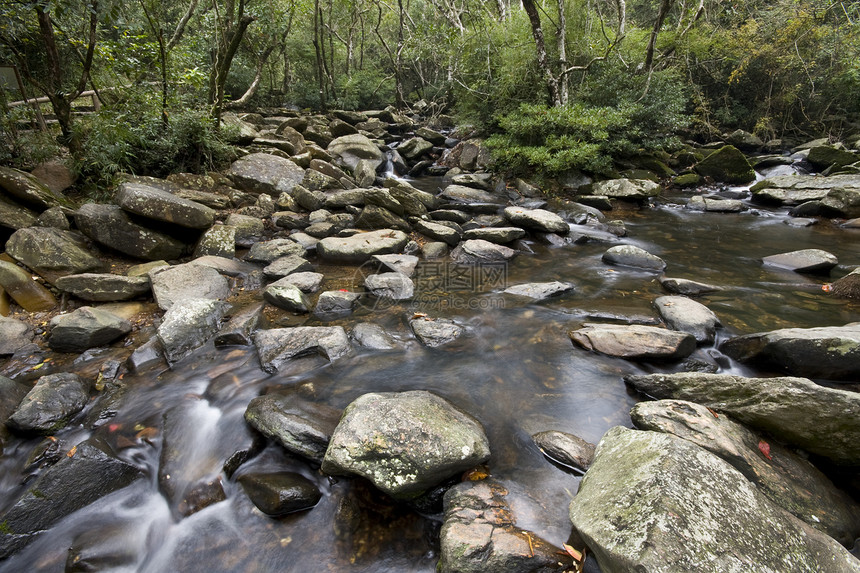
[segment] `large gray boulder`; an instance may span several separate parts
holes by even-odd
[[[146,276],[128,276],[111,274],[89,273],[63,276],[56,281],[56,287],[61,290],[83,300],[97,302],[122,301],[146,295],[151,292],[150,279]]]
[[[25,270],[13,263],[0,259],[0,286],[20,307],[29,312],[39,312],[54,309],[58,303],[49,290],[34,280]]]
[[[348,168],[350,171],[354,171],[359,162],[363,160],[369,164],[375,169],[383,162],[383,154],[376,145],[364,135],[355,134],[339,137],[333,140],[328,144],[327,149],[328,153],[334,158],[334,164]]]
[[[12,355],[20,349],[32,342],[33,334],[30,327],[27,323],[11,318],[0,316],[0,356],[5,356]]]
[[[441,192],[440,197],[457,203],[475,204],[482,203],[502,204],[504,202],[501,197],[490,192],[462,185],[449,185]]]
[[[176,303],[189,299],[202,298],[216,300],[223,300],[230,296],[231,291],[228,281],[215,269],[205,266],[187,263],[185,264],[159,268],[150,273],[151,287],[156,302],[162,310],[167,310]]]
[[[237,480],[245,492],[257,508],[264,513],[272,517],[280,517],[295,512],[309,509],[315,506],[321,498],[322,494],[315,484],[300,474],[289,472],[278,472],[262,473],[252,472],[241,475]]]
[[[440,534],[440,558],[437,569],[440,573],[544,573],[570,571],[562,561],[569,560],[559,556],[561,550],[535,534],[516,527],[512,509],[505,498],[507,491],[501,484],[491,479],[477,481],[468,481],[457,484],[445,492],[443,525]]]
[[[90,348],[106,345],[128,334],[132,328],[131,324],[126,320],[108,311],[97,308],[84,306],[70,313],[54,317],[50,323],[51,328],[48,344],[52,349],[58,352],[82,352]]]
[[[534,300],[543,300],[552,297],[561,296],[569,293],[574,290],[574,285],[568,282],[554,281],[549,282],[535,283],[527,283],[511,286],[505,289],[503,293],[528,298]]]
[[[596,557],[605,573],[642,570],[657,573],[674,573],[678,571],[813,571],[860,572],[860,563],[833,539],[810,527],[773,504],[739,472],[717,456],[687,441],[668,434],[615,427],[606,433],[598,445],[594,462],[581,483],[578,493],[570,505],[570,519]]]
[[[151,186],[135,183],[123,183],[116,194],[115,203],[127,212],[157,221],[168,223],[192,229],[206,229],[212,226],[215,214],[214,210],[199,203],[179,197],[169,192]]]
[[[543,233],[554,233],[564,235],[570,232],[570,225],[558,215],[549,211],[542,209],[531,209],[515,207],[508,207],[504,209],[504,216],[515,226]]]
[[[699,344],[710,343],[714,340],[716,326],[719,324],[719,320],[713,312],[704,305],[686,297],[680,296],[663,296],[656,299],[653,304],[662,318],[672,329],[692,334]]]
[[[57,205],[63,205],[69,202],[61,195],[54,192],[40,181],[32,174],[8,167],[0,166],[0,190],[15,201],[41,211]]]
[[[659,194],[662,189],[659,184],[649,180],[643,179],[629,179],[624,178],[595,182],[592,186],[592,194],[594,195],[631,201],[644,201]]]
[[[254,243],[247,254],[245,255],[244,260],[255,263],[262,263],[269,264],[279,258],[290,255],[304,255],[306,251],[301,245],[290,239],[272,239],[272,240]]]
[[[12,203],[3,199],[2,195],[0,195],[0,227],[6,227],[16,230],[32,226],[36,223],[38,215],[37,213],[23,206]]]
[[[229,174],[240,188],[248,191],[268,194],[276,197],[285,192],[290,194],[296,185],[300,184],[304,177],[305,170],[292,161],[278,156],[264,153],[252,153],[234,162],[230,167]]]
[[[772,378],[748,378],[725,374],[689,373],[629,376],[624,379],[643,393],[658,399],[675,399],[691,401],[728,414],[743,424],[768,432],[777,439],[846,465],[860,465],[860,394],[818,385],[807,379],[790,377]]]
[[[41,377],[5,423],[13,430],[25,434],[52,434],[62,428],[87,405],[91,383],[72,373],[59,373]]]
[[[770,203],[792,206],[808,202],[820,202],[821,214],[832,216],[836,215],[847,218],[860,217],[860,174],[847,174],[824,177],[820,176],[791,175],[772,177],[756,183],[751,189],[754,200]]]
[[[696,349],[696,338],[691,334],[650,326],[585,323],[582,327],[569,333],[571,340],[582,348],[611,356],[632,360],[679,360],[688,356]]]
[[[466,240],[475,239],[480,239],[499,244],[507,244],[525,236],[525,232],[522,228],[509,226],[505,227],[495,227],[477,228],[466,230],[463,234],[462,238]]]
[[[284,368],[288,362],[294,359],[311,354],[320,354],[332,362],[351,353],[351,346],[345,330],[340,325],[331,327],[296,327],[264,330],[256,332],[253,338],[260,358],[262,368],[267,372],[274,373]]]
[[[364,283],[366,287],[375,297],[393,300],[407,300],[413,297],[414,291],[414,284],[412,280],[404,274],[396,272],[389,272],[366,276]]]
[[[52,228],[38,227],[29,227],[15,232],[6,242],[6,252],[27,267],[53,281],[60,276],[99,270],[104,267],[104,262],[96,254],[92,252],[83,237],[76,233]]]
[[[307,401],[293,394],[269,394],[252,399],[244,414],[244,420],[262,434],[278,443],[288,451],[321,464],[330,439],[340,418],[340,411],[321,403]]]
[[[716,414],[704,406],[681,400],[659,400],[639,403],[631,411],[631,419],[638,429],[668,433],[689,441],[720,457],[740,472],[774,503],[815,528],[829,535],[849,548],[860,533],[860,506],[845,493],[835,487],[831,481],[808,461],[787,448],[734,422],[724,414]]]
[[[434,240],[442,241],[453,247],[459,243],[461,238],[461,232],[454,227],[431,221],[416,220],[414,224],[415,230],[424,235]]]
[[[852,323],[844,326],[809,328],[791,328],[740,336],[727,340],[720,346],[720,350],[740,362],[764,365],[796,376],[855,381],[860,377],[860,323]]]
[[[306,313],[310,311],[311,303],[299,287],[288,281],[289,277],[285,278],[268,285],[263,292],[263,297],[265,301],[279,308],[289,311],[299,313]]]
[[[762,261],[765,265],[805,273],[827,273],[838,264],[838,260],[836,256],[826,251],[819,249],[804,249],[764,257]]]
[[[446,344],[455,340],[461,336],[464,332],[464,328],[458,325],[450,319],[423,317],[419,316],[410,320],[409,324],[413,332],[420,342],[426,346],[433,348]]]
[[[666,263],[660,258],[640,248],[633,245],[619,245],[610,248],[602,255],[602,259],[605,263],[609,264],[639,268],[650,270],[661,271],[666,268]]]
[[[129,217],[121,208],[115,205],[89,203],[80,207],[75,214],[75,223],[80,230],[90,238],[100,244],[130,256],[146,260],[171,260],[179,258],[186,249],[186,245],[177,239],[134,222]]]
[[[228,308],[227,304],[222,301],[203,298],[186,298],[176,302],[167,309],[157,330],[157,336],[164,350],[165,357],[169,363],[174,363],[180,360],[205,343],[219,332],[220,323]]]
[[[402,231],[390,229],[384,229],[363,233],[359,233],[349,237],[328,237],[320,240],[317,246],[317,252],[322,260],[346,263],[359,264],[371,259],[374,255],[383,254],[399,253],[409,240],[407,235]]]
[[[450,254],[453,261],[462,264],[483,264],[502,263],[516,256],[517,252],[513,249],[484,240],[480,239],[472,239],[461,242]]]
[[[382,491],[398,499],[413,499],[449,478],[486,461],[491,456],[488,441],[479,422],[441,397],[426,391],[410,391],[398,393],[370,393],[357,398],[345,410],[328,446],[322,466],[324,472],[336,475],[358,475],[366,478]]]
[[[733,184],[742,184],[754,181],[756,177],[754,170],[743,153],[733,146],[727,145],[712,153],[696,165],[695,170],[704,177],[711,177],[714,181]]]
[[[411,226],[405,219],[386,208],[373,204],[369,204],[364,207],[355,221],[355,226],[360,229],[374,230],[383,229],[397,229],[407,232],[411,231]]]

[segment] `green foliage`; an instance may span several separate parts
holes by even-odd
[[[362,110],[382,108],[389,104],[394,98],[394,85],[392,79],[376,70],[360,70],[355,72],[350,76],[341,76],[338,85],[338,106],[345,109]]]

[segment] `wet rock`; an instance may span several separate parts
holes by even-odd
[[[218,332],[221,320],[227,311],[228,305],[222,301],[203,298],[184,298],[170,306],[165,313],[161,323],[158,327],[157,335],[169,363],[174,363],[180,360],[205,343]]]
[[[727,145],[712,153],[696,165],[695,170],[704,177],[710,177],[718,182],[734,184],[742,184],[754,181],[756,176],[754,170],[743,153],[733,146]]]
[[[0,227],[7,227],[16,230],[28,227],[35,226],[38,216],[36,212],[17,204],[7,201],[0,194]]]
[[[350,171],[354,171],[359,162],[363,160],[372,165],[374,170],[383,162],[383,157],[382,153],[376,145],[364,135],[354,134],[339,137],[330,142],[326,148],[329,153],[334,159],[334,164],[347,167]]]
[[[570,570],[562,563],[561,550],[538,536],[516,527],[512,509],[505,499],[507,492],[500,484],[493,480],[460,483],[449,489],[444,496],[444,520],[440,536],[440,559],[437,570],[441,573],[475,573],[494,572],[517,573],[545,573]]]
[[[838,264],[838,260],[836,256],[826,251],[818,249],[806,249],[773,255],[767,256],[761,260],[765,265],[794,271],[804,273],[827,273]]]
[[[308,272],[313,270],[313,265],[306,259],[298,255],[287,255],[277,259],[263,269],[264,275],[270,279],[277,279],[285,277],[293,273],[304,272]]]
[[[735,146],[739,149],[746,152],[752,152],[757,151],[764,147],[765,143],[757,136],[749,132],[738,129],[725,137],[727,143]]]
[[[134,522],[125,521],[119,515],[115,518],[102,519],[98,524],[92,524],[85,530],[75,535],[70,543],[68,556],[66,560],[64,573],[89,573],[96,571],[130,569],[136,566],[139,554],[143,551],[146,540],[139,535]]]
[[[42,376],[22,400],[6,422],[10,429],[20,434],[52,434],[64,426],[87,405],[91,385],[74,373],[61,373]]]
[[[432,195],[428,193],[417,189],[405,182],[398,180],[387,179],[384,184],[391,195],[401,206],[405,215],[418,217],[422,217],[428,213],[428,210],[436,208],[436,198]]]
[[[396,300],[406,300],[412,298],[414,291],[414,284],[410,278],[398,272],[390,272],[366,276],[364,283],[366,287],[375,297]]]
[[[259,263],[270,264],[279,258],[291,255],[295,255],[300,256],[305,254],[305,249],[300,245],[294,241],[289,239],[272,239],[272,240],[254,243],[248,253],[245,255],[244,260],[254,263]]]
[[[126,213],[117,206],[89,203],[80,207],[75,214],[75,223],[82,232],[97,243],[133,257],[146,260],[170,260],[179,258],[185,250],[184,243],[163,233],[145,227],[132,221]]]
[[[142,296],[148,295],[151,291],[149,278],[145,276],[132,277],[112,274],[84,273],[64,276],[55,281],[57,288],[86,301],[100,302],[123,301]]]
[[[605,263],[609,264],[653,270],[661,271],[667,267],[666,263],[660,258],[638,247],[631,245],[618,245],[609,249],[603,254],[602,259]]]
[[[57,316],[51,320],[48,344],[52,349],[58,352],[81,352],[88,349],[108,344],[128,334],[131,330],[131,324],[126,320],[112,313],[102,309],[84,306],[70,313]]]
[[[518,227],[492,227],[490,228],[478,228],[470,229],[464,232],[462,238],[465,240],[479,239],[498,244],[507,244],[517,240],[525,236],[525,231]]]
[[[720,324],[716,315],[705,306],[688,298],[681,296],[665,296],[656,298],[654,305],[660,315],[670,328],[693,335],[699,344],[711,343],[714,339],[716,326]]]
[[[846,276],[836,280],[832,283],[831,290],[831,295],[847,298],[851,298],[860,299],[860,268],[857,268]]]
[[[426,259],[437,259],[445,257],[448,253],[448,245],[442,242],[427,242],[421,248],[422,255]]]
[[[331,237],[320,240],[317,249],[318,254],[323,260],[346,263],[359,264],[369,260],[373,255],[397,253],[401,251],[408,241],[408,237],[403,231],[388,229],[380,230],[357,234],[349,237]]]
[[[660,279],[661,286],[670,292],[683,295],[693,296],[721,290],[719,287],[686,279],[664,277]]]
[[[282,279],[273,283],[266,288],[263,293],[263,297],[265,301],[277,307],[291,312],[304,313],[309,312],[311,304],[303,292],[295,285]]]
[[[543,300],[551,297],[558,296],[572,292],[575,286],[571,283],[556,281],[551,282],[537,283],[528,283],[512,286],[505,289],[504,292],[508,294],[530,298],[536,300]]]
[[[251,247],[257,242],[261,241],[265,235],[265,226],[263,220],[258,217],[236,213],[231,213],[226,219],[225,224],[235,229],[235,239],[236,245],[243,247]]]
[[[426,391],[409,391],[398,393],[370,393],[357,398],[344,411],[340,421],[331,438],[322,466],[324,472],[336,475],[357,475],[367,478],[379,489],[397,499],[414,499],[441,482],[487,460],[490,455],[489,444],[480,423],[442,398]]]
[[[338,291],[326,291],[320,294],[313,312],[318,316],[335,316],[351,313],[361,295],[360,293],[343,290]]]
[[[451,320],[442,318],[432,319],[428,317],[419,317],[408,321],[413,332],[422,344],[431,348],[440,346],[456,340],[464,333],[464,329]]]
[[[340,418],[340,411],[321,403],[307,401],[293,394],[268,394],[253,399],[248,405],[244,417],[247,423],[266,437],[273,440],[290,452],[321,464],[333,432]]]
[[[104,266],[103,261],[91,251],[83,237],[76,233],[52,228],[38,227],[31,227],[15,231],[5,244],[7,253],[26,266],[51,281],[61,276],[99,270]]]
[[[253,153],[239,159],[230,166],[229,174],[239,187],[247,191],[259,193],[266,193],[275,197],[284,192],[291,193],[296,185],[300,184],[304,177],[305,170],[291,160],[265,153]]]
[[[312,508],[318,503],[322,495],[314,483],[299,474],[288,472],[278,472],[276,473],[249,473],[241,476],[237,479],[246,494],[260,511],[272,517],[279,517],[287,514]]]
[[[573,342],[585,349],[630,360],[665,360],[670,361],[679,360],[691,354],[696,349],[696,339],[689,334],[656,327],[636,325],[621,325],[585,323],[582,328],[568,333]]]
[[[461,242],[452,252],[451,255],[452,260],[458,263],[466,264],[502,263],[514,257],[518,252],[507,247],[479,239],[472,239]]]
[[[336,360],[351,353],[351,345],[344,329],[338,325],[333,327],[298,327],[262,330],[255,333],[254,339],[263,369],[270,373],[275,373],[287,364],[290,360],[311,354],[319,354],[331,361]]]
[[[276,281],[277,284],[282,285],[290,284],[295,286],[304,293],[312,293],[319,290],[324,279],[323,273],[309,272],[296,272]]]
[[[745,425],[768,432],[783,442],[797,446],[845,465],[860,465],[860,394],[821,386],[802,378],[749,378],[724,374],[694,373],[629,376],[624,379],[642,392],[657,399],[670,399],[687,400],[726,413]]]
[[[754,201],[793,206],[810,201],[818,201],[827,206],[828,216],[840,216],[848,218],[860,216],[860,175],[835,175],[826,177],[818,176],[789,175],[770,177],[757,183],[750,188]]]
[[[33,335],[29,326],[24,322],[10,318],[0,316],[0,356],[7,356],[13,354],[31,342]]]
[[[840,168],[858,161],[860,157],[855,153],[829,145],[821,145],[810,148],[806,160],[814,166],[817,170],[821,171],[833,167]]]
[[[752,363],[771,367],[791,375],[836,380],[856,380],[860,375],[860,323],[852,323],[841,327],[791,328],[740,336],[727,340],[720,346],[720,350],[736,360],[745,363]]]
[[[370,230],[389,229],[398,229],[402,231],[410,231],[411,227],[406,220],[385,208],[380,206],[371,204],[364,207],[355,222],[357,228]]]
[[[177,196],[169,192],[150,186],[133,183],[123,183],[116,194],[115,201],[124,211],[153,220],[168,223],[192,229],[206,229],[212,226],[214,221],[215,211],[203,205]]]
[[[57,205],[63,205],[67,201],[59,194],[54,192],[40,181],[33,175],[10,167],[0,166],[0,189],[7,195],[23,205],[30,206],[41,211]]]
[[[27,487],[27,491],[10,509],[0,516],[0,522],[5,524],[0,536],[0,558],[5,558],[28,544],[41,532],[49,528],[64,517],[90,504],[104,496],[127,486],[143,476],[138,468],[118,458],[108,445],[100,438],[90,438],[76,446],[74,456],[63,455],[55,465],[49,468]]]
[[[152,292],[156,302],[161,309],[167,310],[175,304],[184,300],[201,298],[216,300],[222,300],[230,296],[230,288],[226,279],[216,270],[207,266],[188,264],[182,264],[154,270],[150,274]]]
[[[414,224],[415,230],[432,239],[444,242],[451,246],[455,246],[460,242],[461,234],[458,230],[447,225],[430,221],[416,220]]]
[[[824,562],[834,571],[858,571],[857,562],[836,541],[816,531],[774,505],[737,471],[718,457],[687,441],[670,435],[615,427],[605,434],[597,448],[594,462],[582,481],[577,495],[570,504],[570,518],[575,528],[584,539],[604,571],[633,571],[637,568],[655,572],[670,572],[712,567],[728,571],[772,571],[819,570]]]
[[[860,532],[860,506],[846,494],[835,487],[829,479],[806,460],[784,447],[748,430],[725,415],[715,415],[705,407],[691,402],[676,400],[661,400],[639,403],[631,410],[631,419],[637,428],[671,434],[689,441],[720,457],[740,472],[774,503],[815,528],[829,535],[844,545],[850,546]],[[762,442],[768,449],[763,450]]]
[[[229,225],[217,224],[205,231],[198,241],[193,253],[193,257],[214,256],[229,258],[235,257],[236,251],[236,228]]]
[[[419,261],[418,257],[411,255],[386,254],[388,255],[374,255],[372,259],[394,272],[396,272],[408,277],[413,275]]]
[[[447,186],[442,192],[440,196],[444,199],[459,203],[484,203],[503,204],[502,198],[492,193],[471,187],[456,184]]]
[[[397,151],[404,157],[410,160],[416,160],[428,152],[433,148],[433,144],[420,137],[413,137],[403,142],[397,147]]]
[[[629,201],[643,201],[656,196],[662,191],[662,187],[658,183],[645,179],[630,179],[622,178],[596,182],[592,186],[592,194],[598,196],[602,196],[612,199],[621,199]]]
[[[589,468],[593,460],[595,447],[593,444],[589,443],[575,435],[559,431],[552,430],[538,433],[532,436],[534,443],[539,447],[543,454],[553,461],[578,470],[585,471]]]
[[[554,233],[564,235],[568,233],[570,229],[570,225],[559,216],[549,211],[542,209],[528,209],[521,207],[508,207],[504,209],[504,215],[513,225],[538,232],[549,233]]]
[[[248,282],[255,281],[260,273],[260,269],[255,265],[241,261],[237,259],[209,255],[205,255],[192,260],[187,263],[190,266],[203,267],[214,270],[223,275],[234,277],[239,277],[245,280],[245,285],[248,286]]]
[[[389,350],[397,347],[396,341],[378,324],[365,322],[356,324],[351,333],[351,336],[355,343],[364,348],[374,350]]]
[[[695,196],[687,203],[686,208],[695,211],[714,212],[739,213],[747,209],[742,201],[734,199],[716,199],[707,197]]]
[[[26,272],[21,268],[13,263],[0,259],[0,286],[20,307],[29,312],[39,312],[54,309],[58,303],[49,290],[36,281]]]
[[[240,346],[247,346],[253,343],[251,336],[259,324],[262,317],[263,303],[256,303],[242,309],[234,314],[228,321],[219,331],[214,340],[215,347],[231,346],[235,345]]]

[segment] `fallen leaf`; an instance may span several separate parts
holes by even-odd
[[[715,418],[719,418],[719,417],[718,413],[714,410],[710,408],[707,408],[707,409]]]
[[[832,291],[832,285],[830,284],[823,284],[821,288],[824,292],[828,292],[828,293]]]
[[[480,481],[486,479],[490,475],[487,467],[482,465],[469,470],[464,473],[462,477],[461,481]]]
[[[73,446],[67,453],[66,455],[70,458],[74,456],[77,450],[77,446]]]
[[[562,544],[562,545],[566,553],[577,562],[581,562],[583,557],[582,553],[577,550],[571,546],[565,543]]]
[[[768,460],[772,460],[770,452],[770,446],[765,440],[759,440],[758,447],[761,452]]]

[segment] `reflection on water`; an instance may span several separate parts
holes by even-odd
[[[423,516],[393,504],[362,481],[332,480],[271,444],[237,471],[284,469],[303,474],[318,485],[325,496],[315,509],[275,520],[256,510],[232,478],[222,478],[226,499],[182,519],[158,479],[169,459],[174,489],[218,474],[226,459],[252,439],[241,416],[250,398],[280,387],[293,387],[305,397],[341,408],[360,395],[372,391],[433,390],[477,417],[485,426],[493,452],[489,470],[507,488],[520,525],[560,545],[570,533],[566,506],[581,479],[547,462],[529,438],[533,433],[553,429],[573,433],[595,443],[610,426],[629,425],[628,410],[639,398],[621,382],[623,375],[678,367],[666,365],[641,365],[589,353],[572,345],[566,333],[596,316],[655,318],[652,301],[663,293],[656,274],[602,264],[606,243],[590,242],[554,248],[532,243],[533,254],[516,257],[505,270],[504,281],[476,293],[454,288],[433,290],[434,296],[374,309],[366,304],[351,316],[326,323],[346,326],[371,319],[385,327],[401,345],[396,351],[361,352],[330,365],[315,357],[300,359],[278,375],[264,374],[252,349],[206,349],[172,369],[125,376],[125,388],[114,396],[115,417],[99,423],[96,432],[110,436],[123,457],[143,467],[148,478],[106,497],[61,522],[34,543],[2,565],[0,571],[63,571],[70,555],[94,568],[138,572],[434,571],[439,516]],[[857,304],[831,299],[820,288],[829,278],[800,275],[761,266],[760,257],[801,248],[821,248],[836,254],[845,266],[860,264],[859,232],[837,229],[827,222],[807,228],[785,226],[783,213],[704,214],[687,211],[669,203],[657,209],[624,212],[631,242],[663,258],[668,264],[666,275],[716,284],[725,288],[698,299],[714,311],[724,326],[717,338],[790,326],[807,327],[843,324],[860,319]],[[467,332],[456,342],[432,350],[420,345],[409,332],[408,321],[415,312],[455,319]],[[574,282],[576,292],[538,304],[501,294],[505,284],[554,280]],[[7,504],[27,474],[24,462],[37,440],[11,444],[2,460],[0,484]],[[324,288],[357,288],[354,269],[321,268],[328,278]],[[696,356],[744,373],[712,348],[704,348]],[[281,318],[288,324],[322,324],[318,318]],[[79,439],[83,430],[71,428],[57,436],[62,440]]]

